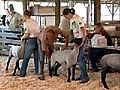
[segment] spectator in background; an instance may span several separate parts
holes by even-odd
[[[5,21],[6,21],[6,17],[10,14],[8,9],[5,9],[4,13],[5,11],[5,14],[1,17],[2,21],[2,23],[5,27],[6,26]]]
[[[19,20],[20,20],[22,19],[22,15],[17,12],[14,11],[14,8],[12,4],[11,3],[8,7],[8,8],[10,14],[6,17],[6,21],[4,22],[6,22],[6,26],[11,30],[16,30],[18,28]]]
[[[72,7],[72,9],[66,8],[63,10],[63,15],[66,19],[70,20],[70,27],[72,31],[73,29],[74,42],[78,44],[80,48],[79,47],[78,61],[80,69],[80,77],[77,79],[80,80],[80,83],[85,83],[89,81],[89,78],[87,72],[86,65],[84,57],[84,52],[86,45],[86,31],[84,23],[80,16],[79,17],[76,13],[75,15],[75,11]]]
[[[109,35],[105,30],[102,24],[103,23],[96,23],[95,27],[95,31],[94,32],[92,36],[91,34],[91,41],[92,45],[96,46],[92,48],[89,50],[89,56],[92,66],[93,71],[98,72],[99,70],[96,64],[98,59],[99,59],[103,56],[107,54],[107,53],[104,48],[99,48],[99,46],[101,47],[99,44],[98,46],[97,40],[100,38],[98,37],[101,37],[102,45],[101,43],[102,46],[102,47],[111,46],[113,45],[111,37]],[[106,42],[104,42],[105,40],[106,38]]]
[[[112,40],[110,36],[106,31],[103,26],[102,23],[96,23],[95,26],[95,30],[93,34],[92,36],[91,34],[91,39],[94,35],[95,34],[97,33],[98,35],[98,33],[102,35],[103,37],[104,35],[107,40],[107,45],[109,46],[113,46]]]

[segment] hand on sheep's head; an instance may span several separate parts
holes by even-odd
[[[66,44],[62,46],[60,50],[62,51],[66,49],[68,45]]]

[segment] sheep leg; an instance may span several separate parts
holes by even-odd
[[[71,76],[71,67],[69,67],[68,70],[68,75],[67,82],[71,82],[70,78]]]
[[[52,73],[51,64],[51,60],[49,60],[48,63],[48,68],[49,76],[52,77]]]
[[[101,73],[101,80],[104,87],[104,88],[109,89],[106,82],[105,77],[106,79],[106,74],[107,74],[106,70],[103,70]]]
[[[13,76],[17,75],[16,74],[17,67],[19,71],[20,67],[19,69],[19,60],[21,59],[17,59],[16,64],[14,69]]]
[[[56,74],[55,73],[56,61],[55,63],[51,68],[52,75]]]
[[[18,61],[18,70],[20,70],[20,67],[19,67],[19,61]],[[19,59],[20,60],[20,59]]]
[[[6,69],[7,72],[9,65],[10,61],[13,56],[14,55],[10,55],[8,58]]]
[[[53,67],[52,66],[53,75],[55,76],[59,76],[57,73],[58,68],[62,65],[60,64],[56,61]]]
[[[51,64],[51,59],[50,59],[52,54],[54,51],[54,46],[53,45],[49,45],[48,47],[49,51],[49,53],[47,57],[48,57],[48,63],[49,75],[50,76],[52,77],[52,73]]]
[[[75,80],[75,73],[76,65],[73,65],[72,68],[72,80]]]

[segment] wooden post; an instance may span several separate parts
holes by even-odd
[[[94,0],[94,24],[96,24],[96,23],[101,21],[101,0]]]
[[[55,0],[55,26],[57,26],[58,28],[60,21],[60,14],[61,16],[60,7],[60,1],[62,0]]]
[[[4,0],[4,10],[5,8],[5,4],[6,0]]]
[[[28,2],[30,0],[22,0],[23,4],[23,11],[27,10]]]

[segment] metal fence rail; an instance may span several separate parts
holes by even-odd
[[[18,30],[17,31],[13,31],[6,28],[0,28],[0,55],[8,55],[10,47],[13,45],[20,45],[21,41],[20,42],[20,37],[18,37],[22,35],[22,32]]]

